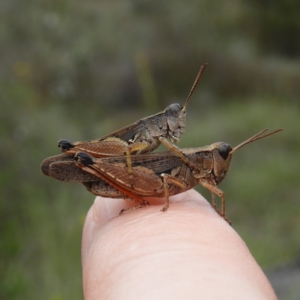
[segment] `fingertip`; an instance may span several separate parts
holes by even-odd
[[[122,210],[135,207],[137,203],[131,200],[118,199],[112,198],[105,198],[98,196],[95,200],[87,216],[87,222],[90,218],[98,226],[102,226],[109,221],[109,220],[118,216]],[[205,209],[211,210],[212,208],[208,201],[199,193],[193,189],[191,189],[183,193],[170,197],[170,208],[176,203],[180,203],[184,206],[199,206]],[[150,202],[150,207],[156,209],[160,211],[159,207],[164,205],[165,200],[162,198],[151,197],[145,199]],[[145,208],[141,208],[142,211]]]

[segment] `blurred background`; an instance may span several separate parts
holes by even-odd
[[[280,299],[300,299],[300,193],[299,180],[300,60],[300,2],[295,0],[252,1],[246,0],[211,1],[207,0],[165,1],[149,0],[95,1],[5,0],[0,3],[1,24],[0,39],[1,65],[0,69],[1,129],[0,163],[1,209],[0,269],[3,273],[0,283],[0,299],[82,299],[80,249],[82,228],[85,216],[95,197],[80,185],[63,183],[42,175],[40,171],[40,164],[44,158],[58,154],[57,141],[62,138],[73,141],[95,139],[151,114],[158,112],[173,102],[183,103],[202,64],[209,64],[193,96],[188,109],[186,131],[179,142],[179,147],[198,147],[220,141],[227,142],[234,146],[264,128],[284,128],[283,132],[245,147],[235,153],[229,173],[220,188],[226,192],[228,217],[270,279]],[[200,186],[199,191],[209,199],[211,195]]]

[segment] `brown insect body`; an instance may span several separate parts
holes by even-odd
[[[281,130],[281,129],[262,136],[266,129],[260,132],[234,148],[232,148],[229,144],[221,142],[206,146],[193,149],[193,148],[182,149],[176,148],[171,151],[141,155],[132,156],[132,176],[134,185],[128,175],[126,161],[126,157],[102,158],[94,158],[85,153],[81,152],[77,153],[75,157],[77,164],[82,170],[91,174],[107,182],[113,182],[116,189],[122,189],[122,193],[141,202],[144,200],[140,197],[152,196],[157,197],[165,196],[165,205],[162,210],[165,211],[169,208],[169,195],[174,195],[185,191],[194,187],[199,184],[210,190],[212,194],[212,205],[225,220],[225,194],[217,186],[225,177],[229,169],[232,155],[236,150],[249,143],[268,136]],[[222,198],[222,206],[221,213],[217,210],[214,197],[217,195]],[[89,190],[94,193],[99,189],[98,182],[90,183]]]
[[[64,140],[59,141],[59,147],[66,153],[75,155],[79,151],[83,151],[97,157],[116,156],[126,154],[126,148],[129,148],[130,154],[141,154],[150,152],[156,149],[161,143],[158,137],[164,137],[171,140],[171,142],[178,142],[180,135],[184,132],[186,121],[186,112],[181,104],[172,104],[164,111],[142,119],[132,124],[114,132],[97,140],[71,143]]]
[[[184,131],[186,123],[186,109],[194,90],[206,68],[207,64],[203,65],[201,67],[184,105],[176,103],[171,104],[163,111],[148,117],[141,119],[134,123],[116,131],[97,140],[90,141],[76,142],[72,143],[66,140],[60,140],[58,145],[64,153],[71,155],[75,155],[78,151],[82,151],[96,157],[112,157],[122,155],[126,155],[128,173],[132,174],[131,163],[131,154],[142,154],[150,152],[156,149],[161,143],[161,139],[167,140],[167,139],[174,143],[178,142],[181,135]]]
[[[141,155],[137,155],[133,157],[133,176],[134,184],[131,188],[131,182],[128,176],[126,162],[123,157],[115,157],[116,160],[108,158],[100,159],[84,157],[85,153],[80,152],[76,155],[77,163],[82,169],[97,176],[100,173],[113,180],[119,185],[131,192],[139,196],[144,197],[151,196],[156,197],[160,197],[164,196],[163,177],[162,179],[161,174],[170,174],[179,178],[183,178],[190,173],[189,167],[182,163],[182,159],[169,151],[165,152]],[[184,191],[177,185],[169,185],[169,192],[171,195],[180,193]],[[196,181],[190,188],[194,187],[197,183]],[[193,179],[189,175],[188,179]],[[86,160],[91,159],[91,162]]]
[[[218,155],[215,150],[211,151],[209,146],[194,149],[179,149],[190,162],[190,165],[185,164],[180,157],[171,151],[132,156],[132,163],[133,187],[127,171],[126,158],[121,156],[110,158],[94,158],[82,152],[78,152],[75,157],[78,166],[86,172],[92,174],[96,177],[102,174],[105,178],[109,178],[130,192],[142,197],[152,196],[155,197],[161,197],[165,196],[164,183],[164,177],[169,176],[177,180],[168,182],[168,195],[174,195],[183,192],[196,186],[201,178],[211,179],[221,181],[224,177],[220,179],[215,177],[213,172],[214,168],[214,160]],[[95,181],[91,187],[96,187],[97,183]],[[222,171],[220,165],[218,165],[218,171]],[[192,150],[195,153],[188,153]]]
[[[143,118],[136,122],[130,125],[116,131],[98,140],[100,141],[104,141],[110,138],[117,138],[127,142],[130,144],[148,142],[148,147],[145,149],[141,149],[135,154],[140,154],[153,151],[160,145],[159,137],[164,137],[170,139],[173,144],[178,141],[182,133],[184,132],[186,123],[186,106],[176,103],[170,105],[163,111],[145,118]]]

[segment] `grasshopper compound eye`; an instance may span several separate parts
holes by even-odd
[[[232,148],[229,144],[223,143],[219,145],[218,150],[220,156],[225,160],[228,158],[229,154],[232,149]]]
[[[66,140],[60,140],[58,143],[58,147],[63,151],[67,151],[71,149],[72,148],[74,148],[74,145]]]

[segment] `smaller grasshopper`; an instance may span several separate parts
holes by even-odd
[[[165,204],[161,211],[167,211],[169,204],[169,196],[181,193],[194,187],[198,184],[200,184],[212,192],[212,206],[221,216],[230,223],[226,218],[225,209],[226,206],[225,193],[217,187],[225,177],[228,171],[233,153],[245,145],[276,133],[282,130],[281,129],[262,135],[268,129],[264,129],[258,133],[233,148],[229,144],[222,142],[217,142],[205,147],[180,149],[173,145],[171,151],[140,155],[136,155],[132,157],[132,172],[134,183],[132,188],[128,174],[126,162],[126,158],[121,156],[109,158],[95,158],[84,152],[78,152],[75,156],[76,163],[82,170],[100,179],[101,180],[91,182],[85,185],[93,194],[98,194],[104,181],[117,190],[140,203],[135,209],[147,205],[147,202],[141,197],[165,197]],[[219,196],[222,200],[221,211],[218,211],[215,200],[215,195]]]
[[[116,131],[97,140],[90,141],[76,142],[72,143],[65,140],[60,140],[58,146],[66,154],[74,155],[79,151],[85,152],[95,157],[112,157],[122,155],[126,155],[126,159],[128,172],[132,180],[131,154],[142,154],[150,152],[156,149],[161,143],[161,142],[168,143],[168,139],[173,143],[178,142],[180,135],[184,132],[186,121],[186,109],[192,95],[196,87],[206,68],[207,64],[203,65],[201,67],[188,96],[183,106],[177,103],[174,103],[170,105],[163,111],[151,116],[142,119],[134,123]]]

